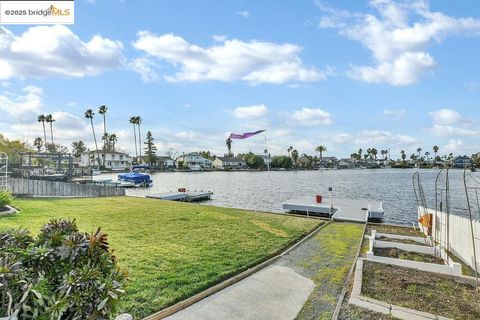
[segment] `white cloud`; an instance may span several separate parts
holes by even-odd
[[[188,42],[181,37],[171,34],[166,34],[158,36],[147,31],[141,31],[133,44],[136,49],[145,53],[149,59],[157,59],[165,61],[175,69],[176,73],[164,77],[167,81],[176,82],[196,82],[212,80],[229,82],[234,81],[246,81],[253,84],[264,83],[282,83],[299,81],[304,82],[321,80],[332,74],[331,67],[324,71],[320,71],[314,68],[305,68],[299,56],[302,47],[288,43],[280,44],[255,40],[247,42],[236,39],[229,39],[209,47],[202,47]]]
[[[333,140],[335,143],[342,144],[350,142],[353,140],[353,136],[351,134],[345,133],[341,133],[336,135],[333,137]]]
[[[43,105],[43,90],[38,87],[30,85],[23,88],[21,93],[7,93],[0,96],[0,109],[7,114],[11,116],[16,119],[32,118],[32,113],[33,115],[40,110]]]
[[[406,110],[402,109],[385,109],[384,111],[383,109],[383,114],[387,117],[391,119],[398,120],[403,119],[406,115]]]
[[[458,153],[458,152],[463,150],[464,148],[464,144],[461,140],[455,139],[450,139],[448,143],[448,144],[443,147],[443,151],[446,153]]]
[[[462,118],[460,114],[456,111],[451,109],[443,108],[445,109],[441,109],[431,112],[429,112],[429,115],[433,118],[434,124],[439,125],[451,125],[460,122]]]
[[[225,42],[223,41],[227,40],[227,36],[223,35],[213,35],[212,37],[214,41],[219,42]]]
[[[331,125],[333,122],[333,116],[329,113],[321,109],[317,108],[303,108],[300,110],[295,111],[289,115],[291,120],[292,125],[303,125],[307,126],[318,125]]]
[[[263,104],[259,105],[256,105],[244,107],[238,107],[234,109],[233,114],[236,117],[242,119],[252,119],[259,118],[265,115],[266,115],[267,111],[268,111],[267,107]]]
[[[248,18],[250,15],[249,11],[239,11],[235,13],[245,18]]]
[[[174,137],[181,140],[185,140],[187,141],[196,139],[198,136],[195,132],[189,131],[182,131],[177,133],[176,134],[175,132]]]
[[[158,75],[156,70],[159,66],[153,61],[144,57],[140,57],[142,58],[137,58],[130,61],[129,66],[130,68],[139,74],[140,74],[142,81],[147,82],[153,82],[158,81],[160,77]]]
[[[418,140],[415,138],[407,135],[397,134],[392,133],[388,131],[376,130],[363,130],[357,134],[353,140],[355,144],[367,146],[380,145],[396,145],[401,146],[410,145],[414,145],[418,143]]]
[[[0,36],[0,79],[23,78],[33,77],[38,78],[43,78],[51,76],[76,77],[82,77],[90,75],[96,75],[106,70],[118,67],[123,63],[122,47],[120,42],[104,38],[99,35],[95,35],[87,42],[83,41],[67,27],[60,25],[53,26],[39,26],[31,27],[21,35],[16,35],[4,28]]]
[[[434,124],[429,130],[431,132],[435,135],[438,136],[480,136],[480,130],[476,130],[465,128],[443,125]]]
[[[377,13],[362,14],[349,12],[345,10],[336,10],[320,3],[319,7],[326,15],[321,18],[319,26],[323,28],[335,28],[340,30],[340,34],[348,38],[359,42],[371,52],[376,62],[376,66],[353,66],[349,74],[352,78],[375,83],[388,83],[392,85],[406,85],[416,82],[420,77],[434,68],[436,64],[434,59],[427,51],[432,44],[442,42],[446,37],[454,35],[480,35],[480,20],[472,18],[454,18],[439,12],[430,11],[428,2],[422,0],[404,1],[382,0],[371,0],[369,4]]]

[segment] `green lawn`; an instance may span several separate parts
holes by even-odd
[[[22,210],[18,215],[0,218],[0,229],[26,227],[36,234],[42,225],[53,218],[76,218],[80,230],[92,231],[100,226],[109,236],[109,241],[117,256],[121,267],[128,271],[130,281],[127,288],[127,293],[121,304],[121,311],[132,313],[137,318],[151,314],[203,290],[266,259],[316,227],[322,221],[311,219],[252,212],[241,210],[138,198],[119,197],[114,198],[80,199],[17,199],[14,205]]]

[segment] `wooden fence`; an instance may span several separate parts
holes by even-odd
[[[47,197],[100,197],[125,196],[125,189],[116,187],[87,184],[78,184],[74,183],[27,179],[17,178],[8,178],[8,184],[9,190],[16,196]]]

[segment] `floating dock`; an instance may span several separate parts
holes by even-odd
[[[144,196],[147,198],[151,198],[155,199],[175,201],[192,202],[196,202],[200,201],[209,200],[213,194],[213,192],[207,191],[187,191],[185,192],[170,192],[151,194]]]
[[[333,199],[333,204],[328,200],[325,202],[317,203],[315,197],[304,197],[306,198],[293,199],[283,203],[283,209],[293,212],[331,217],[334,220],[340,221],[365,222],[370,219],[382,219],[384,213],[382,203],[373,200]]]

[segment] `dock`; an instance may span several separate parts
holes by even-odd
[[[345,221],[365,223],[370,219],[381,219],[383,216],[383,207],[381,202],[367,199],[356,200],[352,199],[333,199],[333,205],[328,198],[325,202],[319,203],[315,202],[315,197],[304,197],[306,198],[293,199],[283,203],[283,209],[292,212],[314,215],[326,216],[338,221]]]
[[[150,194],[145,196],[147,198],[175,201],[192,202],[196,202],[200,201],[209,200],[213,194],[213,192],[207,191],[187,191],[185,192],[170,192]]]

